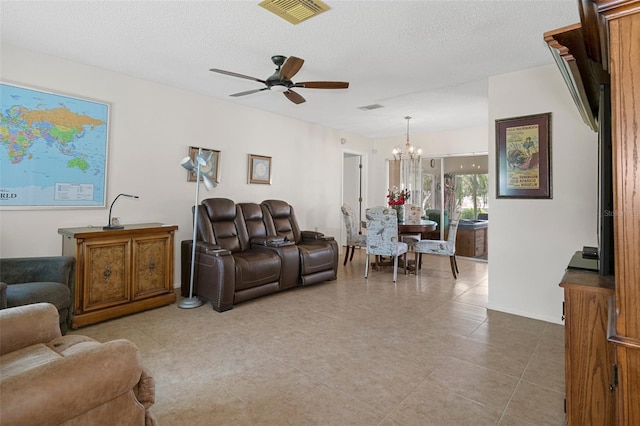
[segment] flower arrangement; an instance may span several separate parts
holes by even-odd
[[[407,202],[410,197],[410,191],[404,189],[400,191],[397,187],[394,186],[393,189],[388,190],[387,199],[388,197],[388,202],[389,206],[394,206],[403,205]]]

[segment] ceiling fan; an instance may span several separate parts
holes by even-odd
[[[280,55],[276,55],[271,58],[273,62],[277,67],[273,75],[264,80],[233,72],[214,68],[209,71],[240,78],[256,81],[265,85],[267,87],[232,94],[229,96],[237,97],[251,94],[266,90],[274,90],[282,92],[292,103],[299,104],[305,102],[305,98],[291,89],[296,88],[330,89],[345,89],[349,87],[349,82],[323,81],[317,81],[294,83],[291,79],[299,71],[305,60],[293,56],[287,57]]]

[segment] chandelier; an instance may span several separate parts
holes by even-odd
[[[410,159],[419,159],[422,153],[421,148],[417,148],[413,146],[410,142],[409,137],[409,120],[413,117],[408,116],[404,117],[407,121],[407,130],[406,141],[405,145],[394,148],[392,152],[395,160]]]

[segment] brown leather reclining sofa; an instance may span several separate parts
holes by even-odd
[[[237,203],[227,198],[210,198],[202,201],[198,208],[196,255],[194,277],[194,294],[209,300],[214,310],[221,312],[231,309],[234,304],[299,286],[337,279],[338,257],[338,247],[335,239],[318,232],[300,231],[292,205],[280,200],[267,200],[260,203]],[[189,297],[192,240],[186,240],[181,242],[181,295]]]

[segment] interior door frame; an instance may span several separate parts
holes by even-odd
[[[365,211],[368,182],[367,170],[368,170],[367,164],[368,162],[367,153],[360,151],[347,149],[343,149],[341,159],[342,163],[341,182],[341,205],[345,203],[345,186],[347,184],[345,177],[345,158],[350,157],[359,157],[359,186],[358,190],[359,196],[359,201],[357,206],[352,206],[360,221],[363,220]],[[344,246],[346,243],[346,230],[343,224],[341,228],[340,246]],[[340,211],[340,222],[343,223],[342,214]]]

